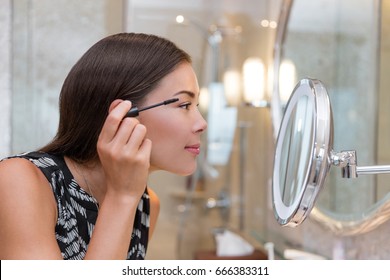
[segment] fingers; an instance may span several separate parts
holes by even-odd
[[[113,144],[117,144],[122,146],[126,144],[126,149],[129,149],[131,153],[135,150],[138,150],[145,138],[147,129],[144,125],[140,124],[138,120],[134,118],[125,118],[120,125],[116,134],[113,140],[112,139]]]
[[[109,111],[109,113],[105,122],[102,128],[102,130],[99,136],[99,140],[102,141],[107,142],[111,142],[114,138],[121,124],[122,120],[126,113],[130,110],[131,106],[131,102],[126,100],[127,101],[115,100],[111,105]]]
[[[144,139],[144,140],[141,144],[139,149],[140,153],[141,153],[145,156],[148,161],[150,160],[150,157],[152,145],[152,141],[149,139]]]
[[[134,118],[123,118],[132,106],[130,101],[115,100],[111,105],[109,110],[109,114],[104,124],[101,132],[99,136],[98,145],[103,146],[110,145],[113,152],[137,153],[143,144],[146,134],[146,127],[139,123],[138,119]],[[146,148],[149,144],[145,144]]]
[[[152,145],[151,141],[145,138],[147,131],[145,126],[139,123],[139,120],[135,118],[123,118],[131,107],[130,101],[114,101],[111,105],[108,115],[98,139],[97,148],[99,158],[105,172],[106,182],[109,189],[118,193],[130,195],[139,197],[144,191],[150,166],[150,157]]]
[[[122,102],[124,101],[120,99],[116,99],[118,100],[114,100],[111,104],[109,108],[109,113],[118,105]]]

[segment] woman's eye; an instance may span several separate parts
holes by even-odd
[[[183,103],[185,104],[181,104],[180,107],[184,109],[188,110],[191,104],[192,103]]]

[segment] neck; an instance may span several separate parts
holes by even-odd
[[[103,200],[105,195],[106,190],[105,189],[105,185],[101,182],[105,182],[104,173],[100,164],[95,162],[91,163],[86,163],[80,164],[69,158],[65,157],[65,161],[73,176],[75,180],[81,188],[95,198],[100,205]]]

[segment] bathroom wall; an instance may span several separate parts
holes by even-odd
[[[11,68],[12,47],[11,40],[12,36],[11,19],[11,0],[0,0],[0,4],[2,8],[0,11],[0,82],[0,110],[1,114],[0,123],[0,159],[10,153],[11,139],[11,125],[10,127],[11,119]]]
[[[58,120],[58,98],[62,83],[70,69],[80,56],[96,41],[109,34],[121,31],[122,24],[120,11],[122,2],[118,0],[112,1],[86,1],[82,4],[78,1],[65,1],[61,0],[55,1],[11,0],[13,15],[12,30],[13,34],[12,73],[13,79],[12,110],[11,153],[15,153],[38,148],[52,138],[56,132]]]

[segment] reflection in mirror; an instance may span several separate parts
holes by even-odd
[[[381,0],[321,0],[317,1],[303,0],[284,0],[284,16],[287,22],[285,28],[280,28],[280,46],[276,45],[276,53],[279,53],[279,68],[275,65],[276,73],[282,72],[281,62],[287,60],[295,65],[296,74],[298,78],[310,76],[318,77],[325,82],[328,88],[334,116],[337,121],[334,125],[335,136],[334,143],[338,150],[346,150],[352,147],[359,152],[359,161],[367,164],[388,163],[390,159],[387,140],[389,135],[388,116],[388,87],[385,80],[381,78],[381,69],[387,69],[386,62],[380,57],[387,52],[381,45],[380,37],[387,38],[381,27],[387,17]],[[377,216],[385,208],[389,198],[390,187],[387,175],[362,176],[358,179],[347,180],[341,177],[339,169],[331,169],[312,216],[333,229],[337,229],[337,233],[345,234],[366,231],[374,226],[356,229],[372,217]],[[282,96],[282,84],[278,84],[281,73],[275,77],[274,91]],[[317,17],[320,10],[322,17]],[[383,66],[379,67],[379,60]]]
[[[303,95],[297,102],[296,106],[292,111],[291,115],[288,121],[286,134],[283,140],[281,155],[281,164],[280,166],[281,182],[280,186],[282,195],[283,202],[288,206],[292,205],[296,198],[298,193],[300,193],[306,176],[308,164],[311,156],[312,136],[312,130],[313,108],[306,95]],[[303,163],[301,164],[292,164],[294,163]],[[309,130],[309,134],[305,132]]]
[[[309,79],[302,79],[295,88],[286,108],[282,121],[276,145],[274,164],[273,185],[273,202],[276,218],[280,224],[295,226],[302,222],[310,211],[313,205],[328,169],[328,160],[327,153],[331,147],[332,143],[332,119],[328,96],[325,89],[320,81]]]

